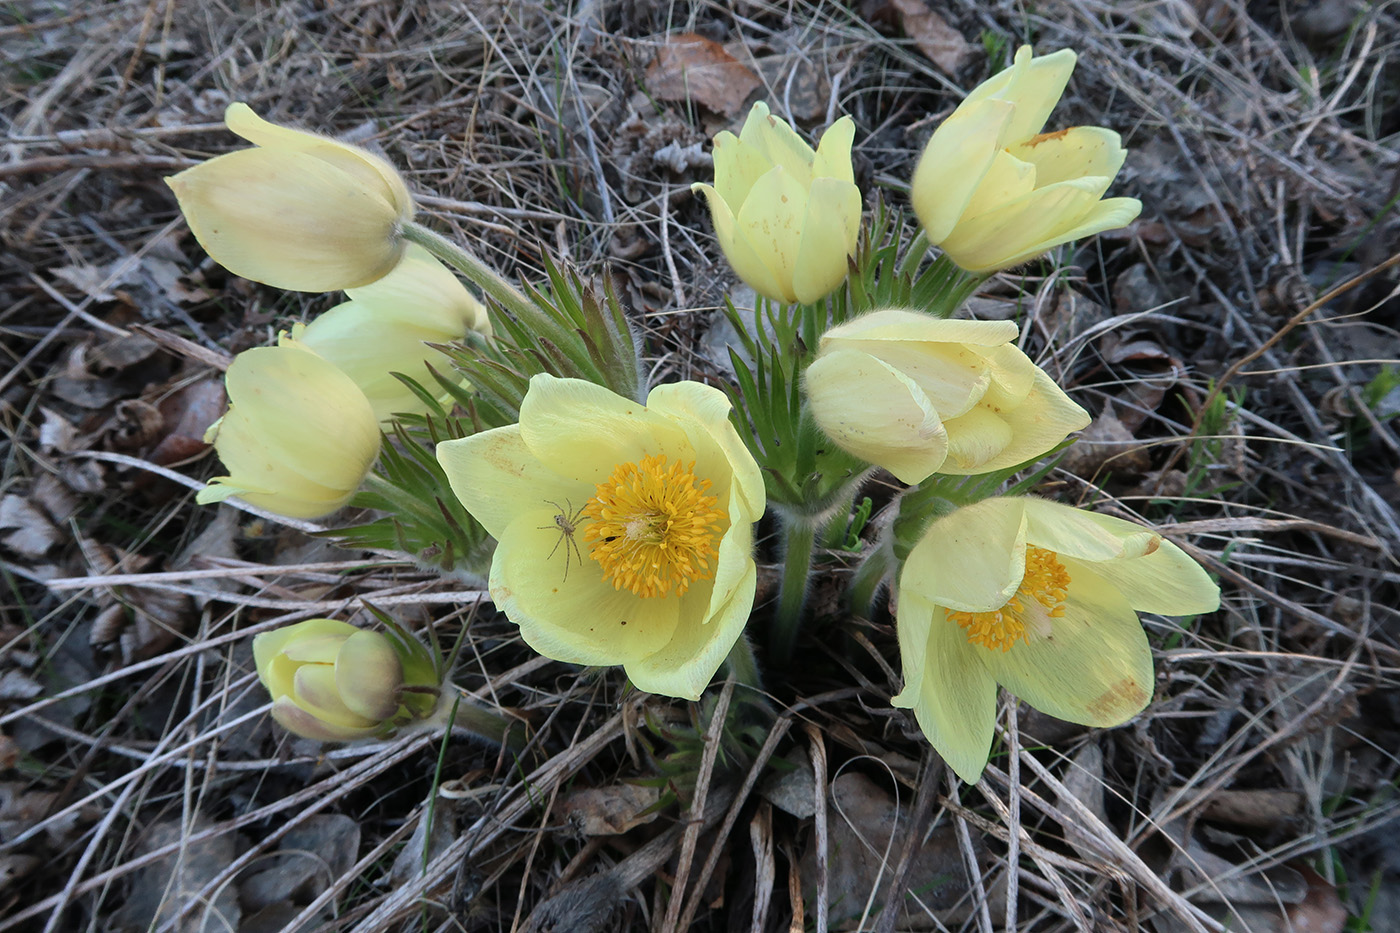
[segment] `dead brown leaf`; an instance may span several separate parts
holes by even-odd
[[[757,75],[717,43],[693,33],[670,36],[646,71],[647,88],[657,99],[675,101],[693,101],[719,113],[732,116],[741,111],[749,96],[762,83]]]
[[[972,49],[959,31],[954,28],[939,14],[928,7],[924,0],[890,0],[905,32],[914,42],[916,47],[941,71],[950,76],[956,75],[967,61]]]
[[[659,788],[627,784],[605,787],[585,788],[569,794],[560,801],[560,811],[586,836],[620,835],[635,827],[655,820],[659,812],[653,808],[659,799]]]

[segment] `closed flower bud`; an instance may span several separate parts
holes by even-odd
[[[459,279],[422,248],[411,244],[399,265],[385,277],[369,285],[347,290],[348,300],[306,324],[293,327],[292,336],[349,376],[367,396],[379,421],[387,421],[394,413],[423,413],[425,403],[392,374],[404,374],[437,396],[441,387],[429,371],[429,366],[444,376],[454,372],[447,356],[425,344],[445,344],[463,339],[469,331],[490,334],[486,308],[468,292]]]
[[[815,153],[787,123],[771,116],[765,103],[755,103],[738,137],[727,131],[716,135],[714,147],[715,185],[693,184],[692,189],[705,192],[719,244],[737,274],[758,293],[776,301],[811,303],[823,298],[845,280],[849,258],[855,252],[862,205],[860,193],[854,182],[850,151],[855,127],[850,117],[842,117],[826,130]]]
[[[413,217],[413,201],[401,177],[389,162],[369,151],[322,136],[262,121],[246,104],[233,103],[224,114],[228,129],[256,145],[209,160],[167,179],[197,240],[217,262],[240,276],[280,288],[301,291],[330,291],[366,285],[390,272],[404,253],[403,226]]]
[[[1046,453],[1073,431],[1086,427],[1091,418],[1012,342],[1018,334],[1012,322],[945,320],[907,309],[876,310],[825,332],[817,356],[805,374],[805,388],[816,423],[841,449],[885,469],[907,484],[919,483],[933,473],[972,475],[1014,466]]]
[[[937,129],[924,149],[911,181],[911,200],[930,243],[939,246],[960,268],[979,273],[1008,268],[1038,256],[1057,245],[1130,223],[1141,211],[1141,202],[1134,198],[1102,199],[1127,155],[1117,133],[1100,127],[1074,127],[1047,133],[1041,131],[1070,78],[1077,56],[1068,49],[1034,59],[1028,45],[1017,50],[1011,66],[979,85]]]
[[[312,619],[256,636],[253,643],[256,671],[273,698],[272,716],[280,725],[299,736],[324,741],[344,741],[381,735],[431,712],[436,705],[437,676],[430,656],[422,645],[330,619]]]
[[[987,760],[995,726],[998,683],[1035,708],[1059,719],[1095,727],[1115,727],[1139,713],[1153,696],[1154,682],[1151,650],[1136,613],[1187,615],[1212,611],[1219,606],[1219,589],[1186,553],[1150,529],[1123,520],[1033,498],[993,498],[963,507],[930,524],[907,558],[899,579],[896,614],[904,687],[892,705],[913,710],[924,733],[952,769],[966,782],[977,781]]]
[[[287,337],[279,346],[250,349],[237,355],[225,376],[230,410],[206,432],[206,441],[213,444],[229,475],[215,478],[196,497],[203,505],[236,495],[251,504],[288,517],[315,518],[334,512],[349,502],[378,455],[381,437],[375,413],[359,387],[335,366]]]

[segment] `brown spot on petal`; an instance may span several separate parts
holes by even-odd
[[[1070,130],[1071,127],[1061,130],[1040,134],[1031,138],[1024,143],[1025,146],[1032,147],[1036,146],[1043,142],[1052,140],[1064,137]]]
[[[1148,697],[1141,685],[1131,678],[1125,678],[1114,683],[1102,694],[1087,705],[1087,711],[1096,719],[1096,724],[1105,726],[1118,724],[1135,714],[1146,704]]]
[[[1163,539],[1159,536],[1154,536],[1144,552],[1144,556],[1154,553],[1160,548]]]

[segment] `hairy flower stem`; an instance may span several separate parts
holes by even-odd
[[[462,696],[453,697],[451,709],[446,725],[454,733],[465,732],[496,745],[503,745],[509,750],[517,753],[523,750],[527,739],[525,727],[523,723],[495,713],[470,701],[460,703]]]
[[[790,667],[804,608],[813,555],[817,524],[810,516],[794,516],[785,519],[787,540],[777,610],[770,633],[769,652],[773,665],[781,670]]]
[[[849,605],[854,613],[863,617],[870,617],[875,600],[881,586],[886,580],[894,566],[893,554],[888,544],[882,539],[875,549],[858,565],[852,577],[848,592]]]
[[[725,662],[725,670],[738,684],[752,688],[757,691],[762,689],[762,676],[752,646],[747,637],[741,635],[736,641]]]
[[[454,268],[483,290],[505,309],[525,321],[530,321],[540,313],[524,294],[477,256],[438,233],[415,222],[409,222],[404,226],[403,235],[409,241],[421,246],[440,260]]]

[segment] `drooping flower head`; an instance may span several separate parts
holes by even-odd
[[[697,699],[741,633],[751,609],[756,582],[752,526],[765,510],[764,486],[757,466],[728,419],[730,404],[719,390],[688,381],[653,388],[644,407],[587,381],[535,375],[522,404],[519,423],[437,445],[437,454],[460,501],[498,541],[488,580],[492,598],[536,651],[557,660],[590,665],[622,665],[638,689],[671,696]]]
[[[827,331],[821,338],[819,353],[805,375],[805,387],[813,416],[822,430],[847,452],[890,471],[903,482],[916,484],[936,472],[965,475],[989,472],[1023,463],[1050,450],[1072,432],[1088,425],[1090,417],[1012,342],[1019,332],[1013,322],[945,320],[907,309],[877,310]]]
[[[302,737],[326,741],[345,741],[385,734],[395,727],[428,715],[436,704],[437,671],[426,648],[420,644],[361,629],[341,621],[319,617],[257,635],[252,643],[257,674],[273,698],[272,717],[286,729]]]
[[[1077,58],[1070,49],[1035,58],[1029,45],[1018,49],[1011,66],[980,84],[934,132],[922,154],[911,181],[911,200],[930,243],[938,246],[958,265],[971,272],[988,272],[1016,266],[1062,243],[1128,224],[1141,212],[1141,201],[1126,197],[1102,199],[1127,155],[1117,133],[1101,127],[1073,127],[1044,134],[1045,122],[1064,91]]]
[[[840,118],[825,131],[815,153],[787,123],[772,116],[764,102],[755,103],[738,137],[725,130],[714,138],[715,185],[695,184],[691,189],[705,193],[720,246],[737,274],[755,291],[775,301],[813,303],[836,288],[846,277],[849,257],[855,252],[861,212],[861,195],[855,184],[850,154],[855,125],[849,116]]]
[[[293,326],[292,336],[346,373],[364,391],[380,421],[386,421],[395,413],[421,413],[426,407],[422,400],[391,374],[402,373],[437,395],[439,387],[429,371],[430,364],[440,375],[453,373],[447,356],[425,344],[444,344],[463,339],[469,330],[488,336],[491,331],[485,307],[467,291],[459,279],[421,247],[411,243],[402,260],[389,274],[369,285],[346,290],[350,299],[314,319],[310,324]]]
[[[339,369],[293,339],[284,337],[277,347],[252,348],[237,355],[227,371],[225,383],[230,403],[228,412],[207,430],[205,441],[213,444],[229,475],[213,478],[195,499],[206,505],[234,496],[278,514],[296,518],[317,518],[331,513],[346,505],[363,481],[378,454],[382,438],[374,412],[363,392]]]
[[[405,183],[390,163],[369,151],[319,135],[273,124],[258,117],[246,104],[235,103],[226,108],[225,121],[230,130],[254,144],[254,148],[224,154],[167,179],[197,240],[216,261],[237,275],[280,288],[301,291],[331,291],[366,285],[387,274],[403,255],[402,226],[413,218],[414,205]]]
[[[1153,695],[1153,658],[1136,612],[1182,615],[1210,612],[1219,606],[1219,589],[1185,552],[1149,529],[1122,520],[1034,498],[993,498],[963,507],[930,524],[907,558],[898,585],[897,628],[905,686],[892,704],[913,710],[924,733],[946,762],[964,781],[976,782],[987,760],[995,727],[997,684],[1041,711],[1064,720],[1101,728],[1121,724],[1142,710]]]

